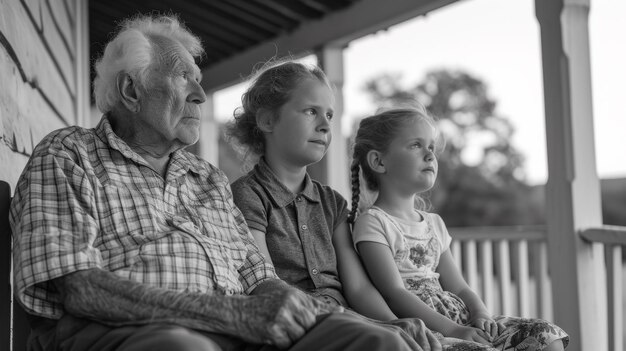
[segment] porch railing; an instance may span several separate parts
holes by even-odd
[[[491,312],[495,314],[535,317],[553,321],[552,298],[548,267],[547,236],[545,226],[517,226],[506,227],[448,228],[452,237],[451,251],[467,282],[481,297]],[[622,258],[622,252],[626,244],[626,227],[616,226],[603,226],[582,231],[580,234],[586,241],[604,244],[606,267],[609,350],[624,350],[624,329],[623,277],[626,272]]]
[[[623,284],[624,266],[622,256],[623,249],[626,245],[626,227],[622,226],[607,226],[596,228],[590,228],[581,232],[581,236],[588,241],[596,243],[603,243],[605,250],[606,274],[607,284],[608,318],[609,350],[624,350],[624,330],[623,317],[624,313],[623,306]]]
[[[450,233],[453,238],[451,249],[454,258],[471,288],[479,294],[490,311],[495,314],[535,317],[552,320],[551,288],[548,273],[546,229],[542,226],[516,226],[514,227],[487,227],[449,228]]]

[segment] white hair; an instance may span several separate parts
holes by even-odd
[[[189,31],[175,16],[162,16],[154,17],[149,15],[132,18],[125,21],[120,25],[120,29],[116,36],[106,45],[103,56],[96,61],[95,65],[96,77],[94,81],[94,96],[98,109],[103,113],[110,112],[119,101],[119,97],[116,85],[117,74],[124,73],[129,74],[139,87],[145,87],[148,68],[156,61],[160,61],[164,53],[164,41],[178,43],[194,57],[198,57],[204,53],[200,39]]]

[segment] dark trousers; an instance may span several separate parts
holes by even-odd
[[[170,324],[155,324],[136,326],[112,327],[65,315],[54,327],[42,332],[35,331],[29,342],[29,349],[34,351],[47,350],[80,351],[171,351],[274,351],[279,349],[269,345],[250,344],[237,338],[224,335],[193,330]],[[349,314],[335,313],[326,316],[303,337],[288,350],[293,351],[324,350],[332,351],[383,350],[387,351],[420,350],[407,334],[399,329],[375,325]]]

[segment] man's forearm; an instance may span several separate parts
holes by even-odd
[[[119,278],[115,274],[98,269],[91,269],[74,273],[54,281],[62,294],[64,307],[72,315],[97,321],[105,324],[117,326],[131,324],[141,324],[155,322],[169,322],[196,329],[234,335],[236,330],[234,321],[244,320],[238,314],[255,309],[254,304],[248,296],[230,296],[184,293],[153,287]]]
[[[184,327],[233,336],[254,344],[268,343],[284,348],[289,346],[315,324],[317,316],[334,310],[329,306],[316,300],[276,279],[263,282],[253,292],[254,296],[229,296],[179,292],[153,287],[119,278],[115,274],[98,269],[91,269],[70,274],[55,281],[62,297],[63,304],[68,312],[78,317],[91,319],[101,323],[116,326],[159,322],[176,324]]]

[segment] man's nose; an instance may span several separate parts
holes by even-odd
[[[197,104],[201,104],[205,102],[206,100],[206,95],[200,84],[194,80],[191,84],[192,84],[192,90],[187,99],[187,102],[195,103]]]

